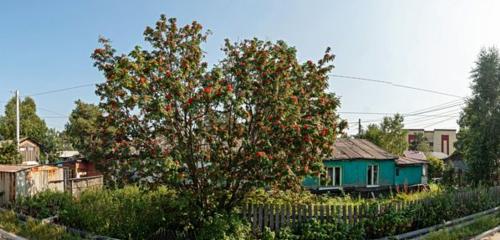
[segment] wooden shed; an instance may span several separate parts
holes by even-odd
[[[38,165],[37,166],[15,165],[0,165],[0,206],[15,201],[17,198],[22,197],[32,196],[37,193],[45,190],[64,191],[64,184],[63,169],[59,167]]]

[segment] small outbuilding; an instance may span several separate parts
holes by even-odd
[[[18,198],[32,196],[37,193],[45,190],[64,191],[64,182],[63,169],[54,166],[34,165],[0,165],[0,206],[14,201]]]
[[[427,168],[428,164],[427,160],[421,159],[412,158],[401,156],[396,160],[395,179],[395,184],[400,185],[409,186],[423,184],[427,184]]]

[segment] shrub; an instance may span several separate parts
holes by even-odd
[[[252,238],[252,229],[250,225],[246,222],[242,220],[239,216],[235,215],[225,215],[215,214],[217,215],[208,219],[204,226],[197,232],[196,239],[203,240],[213,239],[230,240],[248,239]]]
[[[363,227],[361,224],[353,225],[346,224],[331,218],[332,221],[326,222],[321,222],[316,220],[312,220],[296,227],[292,229],[288,227],[280,229],[280,231],[276,233],[272,233],[267,228],[262,235],[261,239],[272,240],[306,240],[339,239],[353,239],[351,240],[360,239],[365,239]]]
[[[56,226],[42,223],[35,219],[28,219],[26,223],[22,223],[17,219],[16,214],[12,211],[0,212],[0,228],[13,233],[29,239],[38,239],[43,240],[47,239],[66,240],[74,240],[81,239],[79,236],[73,235],[66,232],[63,228]]]
[[[443,161],[443,160],[440,159],[433,156],[428,156],[429,166],[428,164],[429,172],[429,176],[432,178],[438,178],[443,176],[443,173],[445,169],[445,165]]]
[[[68,208],[72,203],[72,196],[68,193],[58,192],[48,190],[50,191],[44,191],[37,194],[32,197],[21,197],[14,203],[12,207],[16,212],[31,216],[35,218],[45,218],[56,215],[61,211]]]
[[[183,203],[179,201],[175,192],[166,188],[161,187],[153,191],[143,191],[136,187],[124,187],[126,188],[115,190],[92,190],[83,192],[78,200],[77,199],[60,214],[60,221],[65,225],[86,230],[98,234],[124,239],[143,239],[148,237],[153,233],[163,228],[170,229],[179,229],[180,227],[188,225],[187,216],[183,215]]]

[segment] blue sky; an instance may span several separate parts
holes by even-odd
[[[470,83],[469,74],[480,48],[497,45],[500,41],[500,32],[497,25],[500,20],[500,1],[301,1],[297,0],[279,1],[272,0],[236,1],[224,0],[202,1],[138,1],[116,0],[54,1],[12,1],[2,1],[0,9],[0,112],[14,89],[19,89],[23,95],[103,81],[102,74],[93,67],[90,53],[98,46],[97,40],[100,35],[110,38],[119,52],[128,52],[137,44],[143,44],[142,32],[147,25],[153,25],[162,13],[179,19],[179,23],[188,23],[195,20],[213,32],[204,47],[207,53],[207,61],[212,64],[222,57],[220,50],[224,39],[239,40],[255,37],[273,41],[281,39],[296,47],[300,60],[318,59],[327,47],[331,46],[336,56],[334,74],[355,76],[376,79],[464,96],[468,96]],[[452,101],[456,98],[374,83],[345,79],[331,78],[330,89],[341,97],[343,112],[409,112]],[[39,107],[39,115],[44,117],[49,127],[62,129],[77,99],[92,102],[98,102],[92,86],[34,97]],[[416,128],[456,128],[456,107],[429,114],[452,116],[448,117],[408,117],[407,127]],[[379,119],[382,115],[346,114],[340,115],[351,121],[361,118],[365,121]],[[443,120],[447,120],[438,124],[431,124]]]

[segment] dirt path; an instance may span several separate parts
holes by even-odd
[[[493,235],[491,235],[487,237],[480,239],[483,240],[500,240],[500,232],[497,232]]]

